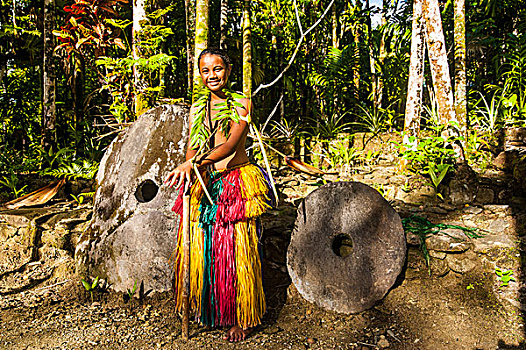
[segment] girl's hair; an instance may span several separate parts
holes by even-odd
[[[198,58],[198,65],[199,67],[202,57],[208,54],[211,55],[215,55],[220,57],[223,61],[227,69],[231,66],[231,62],[229,57],[228,56],[223,50],[216,48],[207,48],[201,52]]]

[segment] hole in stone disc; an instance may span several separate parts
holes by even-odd
[[[135,195],[136,199],[141,203],[145,203],[150,201],[154,199],[157,194],[158,190],[158,187],[156,183],[151,180],[148,179],[139,184],[139,185],[136,190]]]
[[[348,256],[352,253],[353,249],[353,243],[352,238],[348,235],[343,233],[338,235],[333,239],[332,245],[332,249],[335,254],[340,257],[344,258]]]

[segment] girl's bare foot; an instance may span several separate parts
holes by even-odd
[[[250,334],[251,334],[254,328],[243,329],[237,325],[236,325],[229,329],[228,332],[224,335],[223,339],[232,342],[238,342],[244,340]]]

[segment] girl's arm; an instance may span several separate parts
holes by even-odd
[[[238,101],[243,104],[244,108],[238,107],[236,108],[240,118],[239,123],[231,122],[230,134],[229,135],[227,141],[218,146],[210,153],[206,155],[200,156],[195,161],[199,168],[203,168],[209,165],[220,161],[230,156],[236,151],[239,144],[244,138],[248,132],[248,124],[244,119],[247,115],[250,107],[251,107],[249,99],[242,99]],[[186,161],[180,165],[170,173],[165,181],[171,188],[177,181],[176,189],[186,180],[190,184],[191,178],[191,174],[193,166],[191,160],[197,152],[197,150],[191,149],[188,144],[186,155]],[[191,129],[193,111],[191,108],[190,117],[190,131]]]

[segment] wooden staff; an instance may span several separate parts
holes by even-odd
[[[183,340],[187,341],[189,337],[189,321],[190,307],[189,303],[190,285],[190,187],[187,181],[185,181],[185,189],[183,197],[183,213],[182,217],[183,223],[182,235],[183,243],[182,241],[183,251],[183,279],[182,302],[183,315],[182,316],[182,336]]]

